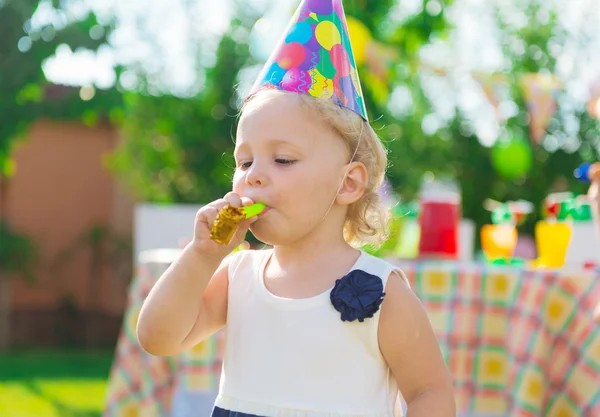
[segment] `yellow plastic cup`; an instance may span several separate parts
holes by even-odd
[[[483,226],[481,230],[481,238],[482,250],[486,258],[491,261],[499,259],[507,259],[512,257],[518,238],[518,234],[516,229],[513,225],[505,224],[489,224]]]
[[[570,224],[565,222],[552,222],[540,221],[536,224],[535,231],[535,237],[538,253],[538,259],[534,262],[535,266],[545,268],[560,268],[564,266],[566,257],[570,242],[572,233],[572,229]]]

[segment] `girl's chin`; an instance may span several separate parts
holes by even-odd
[[[271,226],[258,220],[250,226],[250,230],[254,237],[261,242],[267,245],[271,245],[272,246],[278,244],[279,241],[278,236],[280,234],[273,230]]]

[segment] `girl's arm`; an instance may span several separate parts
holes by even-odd
[[[227,257],[243,240],[250,225],[256,218],[243,220],[230,243],[226,245],[220,245],[210,238],[212,226],[221,209],[228,205],[237,207],[253,204],[248,198],[243,201],[236,193],[228,193],[224,198],[208,204],[200,209],[196,215],[193,240],[184,250],[179,259],[170,266],[150,292],[141,310],[137,326],[137,336],[142,347],[150,353],[159,356],[169,356],[179,354],[205,339],[225,325],[226,319],[228,280],[228,268],[231,257]]]
[[[226,320],[228,280],[228,267],[231,257],[226,258],[219,266],[218,261],[204,257],[188,245],[177,261],[171,265],[152,289],[141,310],[137,326],[137,334],[140,345],[149,353],[158,356],[172,356],[188,350],[225,326]]]
[[[388,280],[381,312],[378,333],[380,349],[397,382],[399,388],[407,404],[407,417],[456,417],[456,410],[452,380],[450,373],[446,366],[434,333],[424,309],[415,295],[405,282],[396,274],[392,273]]]

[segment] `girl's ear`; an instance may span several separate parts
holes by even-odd
[[[336,203],[344,205],[349,205],[359,200],[364,195],[366,186],[368,183],[369,176],[365,165],[361,162],[355,162],[351,162],[347,168],[347,173],[342,183],[342,185],[336,199]]]

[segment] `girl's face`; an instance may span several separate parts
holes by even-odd
[[[277,93],[265,92],[259,94],[248,104],[241,117],[237,133],[235,152],[236,169],[233,181],[233,191],[254,201],[266,204],[267,208],[251,226],[251,231],[259,240],[272,245],[288,245],[314,234],[318,228],[343,225],[346,211],[334,205],[323,222],[323,218],[334,201],[339,187],[348,166],[349,152],[342,138],[324,123],[316,120],[309,110],[303,107],[298,96],[293,93]]]

